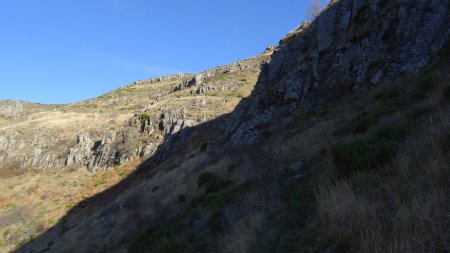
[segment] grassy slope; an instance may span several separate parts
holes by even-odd
[[[240,151],[223,153],[228,161],[213,173],[203,173],[198,176],[198,186],[200,193],[191,201],[188,209],[175,218],[154,226],[138,238],[130,248],[132,252],[320,252],[328,250],[335,252],[435,252],[449,250],[449,239],[448,203],[450,177],[448,167],[449,146],[450,76],[447,67],[435,67],[395,78],[374,87],[360,89],[324,108],[317,108],[307,112],[299,111],[294,121],[275,132],[267,130],[264,138],[254,147]],[[293,170],[291,164],[303,159],[306,163],[299,171]],[[244,175],[245,180],[230,180],[230,175]]]
[[[131,173],[136,165],[136,162],[131,164],[106,171],[100,172],[93,174],[85,170],[67,170],[42,173],[29,173],[17,176],[0,179],[0,252],[7,252],[37,236],[55,224],[74,206],[78,204],[85,199],[90,197],[112,186]]]

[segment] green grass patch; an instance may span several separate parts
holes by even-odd
[[[107,179],[106,178],[102,176],[101,178],[97,179],[94,183],[94,187],[95,187],[106,184],[107,183]]]
[[[147,122],[150,118],[150,116],[148,112],[144,112],[140,115],[139,119],[141,122],[142,123]]]
[[[379,128],[368,135],[362,138],[343,143],[337,144],[331,148],[330,152],[334,161],[338,176],[350,176],[355,172],[370,169],[374,169],[393,159],[398,151],[400,141],[406,136],[406,131],[403,127],[397,126],[385,126]]]

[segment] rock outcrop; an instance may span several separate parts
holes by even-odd
[[[2,100],[4,101],[0,101],[0,116],[6,116],[11,117],[18,116],[22,113],[34,108],[41,106],[39,105],[20,101],[10,100]]]
[[[135,159],[146,159],[153,155],[159,145],[165,142],[172,143],[171,136],[188,127],[194,126],[229,112],[233,107],[228,106],[229,103],[237,104],[255,84],[261,67],[270,58],[270,52],[260,56],[247,59],[239,62],[209,70],[196,75],[178,74],[138,81],[102,96],[75,104],[52,106],[37,105],[14,101],[0,101],[0,115],[9,116],[8,121],[0,126],[0,167],[6,167],[21,172],[29,170],[50,170],[68,167],[74,169],[85,168],[91,171],[102,170],[128,162]],[[215,92],[213,96],[205,97],[208,93]],[[211,105],[211,109],[206,110],[205,104]],[[28,110],[37,106],[40,110]]]
[[[289,115],[288,111],[296,108],[322,105],[350,91],[366,85],[375,85],[382,80],[405,72],[414,71],[430,63],[432,57],[450,37],[450,1],[393,1],[371,0],[343,0],[341,1],[331,1],[315,22],[306,22],[283,38],[273,54],[271,61],[258,86],[253,100],[242,105],[227,123],[226,132],[230,137],[233,144],[248,143],[255,139],[260,129],[278,115]]]

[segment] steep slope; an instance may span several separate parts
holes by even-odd
[[[331,2],[315,22],[304,24],[281,40],[268,64],[263,64],[255,87],[250,96],[240,101],[232,113],[186,128],[170,127],[165,139],[152,156],[124,180],[76,206],[52,228],[19,248],[18,252],[167,252],[447,252],[450,248],[447,196],[450,192],[448,114],[450,110],[449,42],[450,32],[449,2],[444,0],[426,1],[340,0]],[[208,85],[198,76],[176,87],[177,92],[191,93],[185,87],[194,87],[192,93],[209,91]],[[145,129],[152,121],[151,110],[144,110],[133,117],[144,119],[140,129]],[[164,125],[165,116],[154,122]]]

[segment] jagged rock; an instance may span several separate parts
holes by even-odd
[[[186,111],[182,110],[170,110],[172,111],[167,111],[161,114],[160,118],[159,129],[161,131],[167,135],[171,135],[176,133],[178,132],[185,127],[193,125],[192,121],[188,120],[186,120]]]
[[[285,108],[307,107],[316,104],[325,103],[336,98],[347,90],[356,89],[362,85],[381,82],[384,78],[395,76],[406,71],[415,71],[429,63],[433,55],[450,37],[449,1],[415,1],[413,5],[408,1],[348,0],[332,1],[314,23],[305,23],[285,37],[273,54],[265,79],[261,76],[259,89],[251,103],[244,103],[232,117],[232,123],[227,124],[225,132],[231,136],[232,143],[237,144],[252,141],[258,136],[258,129],[269,122],[272,115],[279,113]],[[268,113],[269,105],[274,107],[272,113]]]
[[[66,162],[67,166],[87,166],[90,162],[93,152],[94,146],[95,148],[95,143],[90,137],[88,133],[84,132],[77,134],[77,138],[75,146],[71,148]]]

